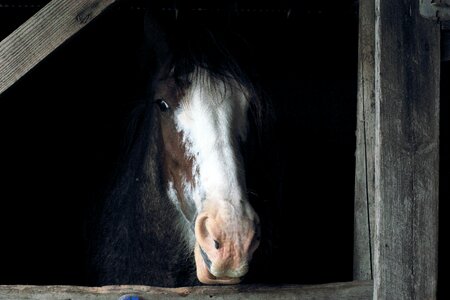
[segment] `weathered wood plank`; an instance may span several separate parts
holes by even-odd
[[[337,283],[318,285],[302,286],[294,285],[272,286],[250,285],[220,286],[205,286],[173,288],[163,288],[144,286],[117,286],[95,287],[57,286],[0,286],[0,300],[21,299],[37,300],[68,299],[76,299],[117,300],[119,296],[126,294],[131,294],[136,295],[143,299],[175,299],[179,298],[188,299],[268,299],[272,300],[279,299],[339,299],[343,300],[348,299],[369,299],[373,292],[373,281],[355,281],[353,282]]]
[[[372,255],[374,232],[374,168],[373,164],[374,138],[374,127],[370,124],[374,124],[374,42],[375,6],[373,0],[361,0],[359,3],[359,35],[358,68],[358,95],[357,118],[357,139],[355,175],[355,195],[354,218],[354,249],[353,276],[354,280],[368,280],[372,279]]]
[[[388,0],[375,0],[375,119],[375,226],[376,236],[374,244],[374,299],[435,299],[437,284],[438,194],[439,170],[439,94],[440,72],[440,29],[438,23],[421,17],[417,1]]]
[[[0,94],[12,85],[25,74],[65,41],[91,21],[116,0],[80,0],[76,1],[68,0],[53,0],[7,37],[0,44]]]

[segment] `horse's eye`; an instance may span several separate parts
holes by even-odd
[[[155,102],[158,106],[161,111],[164,112],[169,110],[170,108],[169,104],[163,99],[162,98],[160,99],[155,100]]]

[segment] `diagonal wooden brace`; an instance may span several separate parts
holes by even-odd
[[[58,47],[81,29],[117,0],[53,0],[44,7],[2,41],[0,43],[0,94],[1,94]]]

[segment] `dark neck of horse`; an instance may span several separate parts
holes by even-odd
[[[100,227],[102,231],[97,234],[98,243],[95,248],[95,263],[98,275],[96,284],[148,284],[160,286],[170,286],[191,285],[195,283],[195,269],[191,263],[192,259],[187,259],[188,253],[177,224],[180,216],[167,197],[162,179],[162,160],[161,155],[162,143],[159,125],[159,115],[147,104],[137,129],[128,160],[118,181],[110,196],[106,201],[100,220]]]

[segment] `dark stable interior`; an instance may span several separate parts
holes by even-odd
[[[178,22],[196,22],[235,32],[247,46],[253,72],[272,103],[273,119],[262,140],[262,146],[254,150],[247,174],[249,188],[259,196],[252,200],[263,219],[265,246],[257,253],[245,283],[294,283],[309,284],[352,280],[354,164],[356,117],[358,18],[356,1],[272,1],[267,3],[259,1],[190,1],[179,9],[175,19],[174,1],[152,1],[151,10],[170,27]],[[144,4],[139,0],[113,6],[53,53],[0,97],[0,171],[2,178],[0,182],[0,284],[58,284],[89,285],[86,266],[86,224],[90,211],[104,194],[117,164],[123,142],[127,119],[146,82],[140,66],[142,51]],[[4,38],[48,1],[14,1],[35,6],[0,6],[0,38]],[[442,103],[442,163],[441,182],[448,182],[448,103]],[[446,63],[442,76],[448,80],[450,73]],[[442,197],[448,197],[448,188],[441,184]],[[449,98],[449,88],[443,86],[443,97]],[[442,200],[442,210],[448,209]]]

